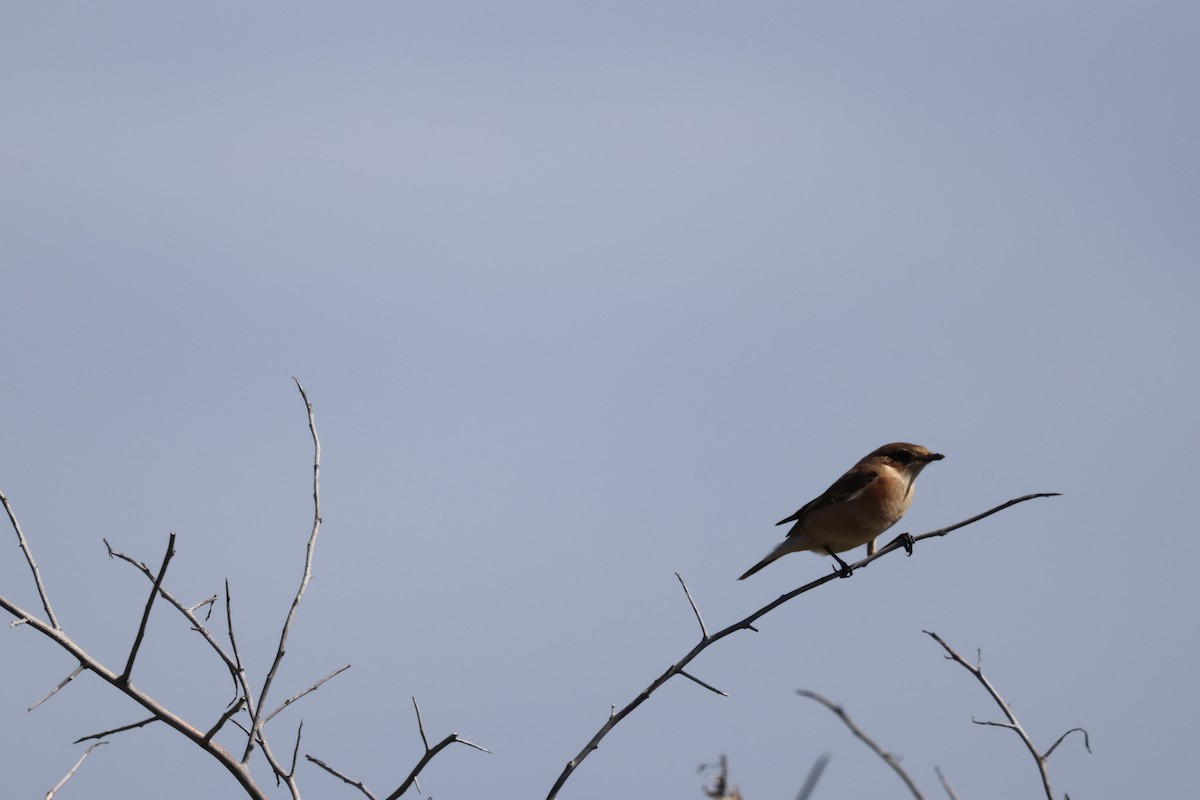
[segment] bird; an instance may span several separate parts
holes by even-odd
[[[776,524],[794,523],[783,541],[737,580],[744,580],[788,553],[805,550],[828,553],[838,561],[844,574],[849,575],[849,567],[836,554],[870,543],[902,517],[911,503],[913,482],[926,465],[945,457],[922,446],[903,442],[896,442],[881,446],[859,461],[819,496]]]

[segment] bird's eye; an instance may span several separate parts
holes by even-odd
[[[900,450],[892,455],[892,459],[902,464],[908,464],[913,460],[914,456],[910,451],[904,450]]]

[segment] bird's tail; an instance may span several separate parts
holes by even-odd
[[[743,580],[753,575],[765,567],[785,554],[790,551],[781,548],[777,548],[770,553],[738,578],[738,580]]]

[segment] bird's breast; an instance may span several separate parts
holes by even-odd
[[[882,467],[877,478],[860,492],[845,500],[825,506],[806,516],[801,533],[805,549],[821,550],[828,546],[836,552],[842,552],[865,544],[881,534],[901,518],[911,503],[912,495],[907,479],[891,467]]]

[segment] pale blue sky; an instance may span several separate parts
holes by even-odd
[[[687,682],[670,683],[613,733],[570,780],[562,797],[701,797],[695,766],[726,753],[747,800],[792,797],[817,755],[834,754],[815,797],[904,797],[904,787],[824,710],[792,693],[806,687],[840,702],[937,797],[936,763],[964,798],[1038,797],[1037,773],[1013,735],[969,722],[998,717],[980,688],[920,631],[934,629],[965,654],[982,647],[988,673],[1043,748],[1068,727],[1088,727],[1095,754],[1069,741],[1050,762],[1056,790],[1077,797],[1188,797],[1195,787],[1198,540],[1194,521],[1200,220],[1200,13],[1193,4],[373,3],[6,4],[0,12],[0,343],[0,486],[16,505],[67,633],[114,666],[123,663],[148,588],[138,574],[105,558],[102,541],[157,564],[171,529],[180,537],[168,584],[196,601],[232,582],[243,653],[261,671],[299,576],[310,515],[310,444],[293,374],[309,389],[323,441],[324,524],[315,572],[276,691],[280,700],[345,662],[354,668],[272,723],[278,750],[304,717],[303,749],[389,793],[421,754],[408,697],[418,696],[431,738],[455,731],[495,752],[445,751],[421,780],[434,798],[540,797],[600,724],[695,643],[695,622],[672,573],[682,572],[712,629],[827,571],[827,558],[793,555],[742,584],[734,579],[778,540],[774,522],[817,494],[864,453],[889,440],[915,440],[948,456],[924,472],[903,530],[928,531],[1029,491],[1060,491],[810,594],[702,655],[692,672],[730,693],[725,700]],[[73,738],[140,718],[141,709],[87,676],[32,714],[23,710],[72,669],[70,659],[25,627],[0,634],[0,772],[12,797],[42,796],[83,752]],[[228,774],[166,729],[124,733],[94,755],[60,797],[237,797]],[[229,701],[229,678],[195,635],[159,608],[134,680],[203,726]],[[9,531],[0,593],[32,609],[37,598]],[[300,767],[306,798],[358,796],[312,766]]]

